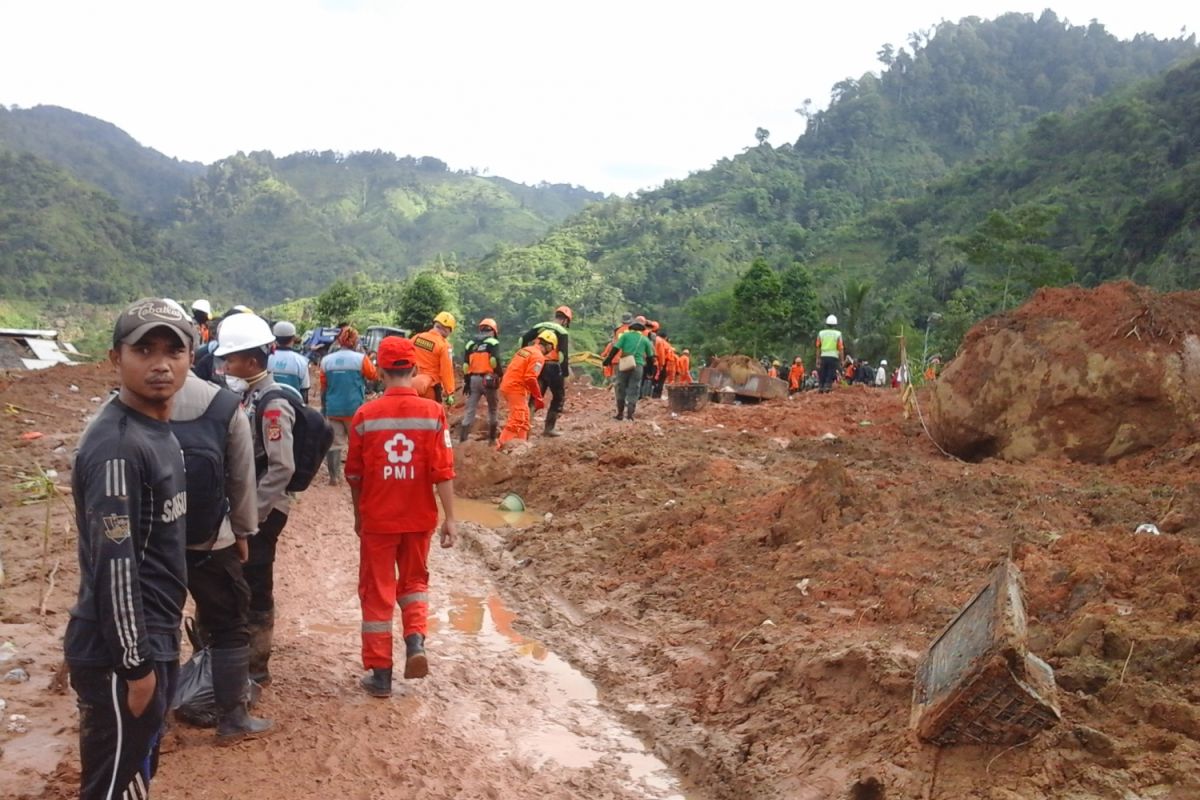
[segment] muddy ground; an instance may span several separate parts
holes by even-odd
[[[565,436],[499,455],[477,440],[458,447],[460,494],[491,503],[512,490],[537,513],[528,527],[468,524],[462,547],[432,556],[437,631],[431,636],[431,678],[382,703],[357,693],[356,554],[345,493],[319,484],[301,497],[280,554],[278,681],[266,690],[263,709],[281,728],[270,738],[217,749],[206,731],[175,725],[156,787],[164,797],[359,797],[766,798],[1122,798],[1200,798],[1200,722],[1196,447],[1162,448],[1104,467],[1056,460],[967,464],[942,456],[892,391],[856,388],[759,406],[714,406],[675,418],[661,402],[644,402],[635,425],[612,420],[609,393],[575,386],[560,427]],[[24,714],[26,733],[0,731],[0,797],[69,797],[77,766],[73,697],[57,678],[58,644],[77,580],[67,497],[51,500],[48,545],[42,555],[47,505],[25,481],[41,465],[69,484],[69,450],[111,378],[100,366],[0,377],[0,553],[8,576],[0,600],[0,639],[17,650],[0,672],[20,662],[32,679],[0,686],[6,715]],[[925,647],[1008,553],[1025,573],[1033,650],[1057,668],[1063,723],[1021,747],[934,747],[915,742],[908,727],[914,668]],[[1142,522],[1158,523],[1163,536],[1133,535]]]

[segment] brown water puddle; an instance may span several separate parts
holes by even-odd
[[[460,521],[473,522],[491,528],[511,527],[520,528],[528,527],[540,521],[539,517],[529,511],[519,512],[504,511],[498,508],[495,503],[468,498],[456,497],[454,502],[456,518]]]
[[[632,782],[654,800],[686,800],[686,796],[667,765],[647,750],[640,740],[601,708],[596,687],[589,678],[540,642],[525,636],[513,628],[518,615],[507,608],[499,595],[490,594],[485,597],[458,592],[449,592],[449,605],[437,614],[444,635],[463,634],[485,650],[499,654],[512,653],[526,658],[542,677],[545,696],[524,730],[512,734],[516,750],[538,769],[549,762],[570,768],[588,768],[613,755],[627,768]]]

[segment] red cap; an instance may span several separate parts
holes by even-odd
[[[382,369],[401,369],[415,366],[415,353],[413,344],[409,339],[397,336],[388,336],[381,341],[377,354],[377,366]]]

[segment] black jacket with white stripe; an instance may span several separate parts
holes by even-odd
[[[80,581],[77,603],[71,610],[64,643],[65,658],[70,666],[108,667],[126,679],[140,678],[151,670],[155,661],[176,661],[179,656],[179,632],[186,593],[185,518],[187,500],[183,456],[168,423],[151,419],[114,400],[99,413],[83,434],[73,470],[73,489],[76,511]]]

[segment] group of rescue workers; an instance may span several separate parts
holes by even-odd
[[[79,539],[80,587],[64,639],[65,658],[80,707],[81,798],[147,798],[178,676],[183,605],[189,592],[195,604],[198,641],[209,650],[218,740],[228,741],[269,731],[273,722],[250,715],[250,684],[269,685],[275,614],[274,563],[293,502],[325,464],[331,484],[348,483],[360,553],[363,691],[380,698],[392,693],[393,610],[399,607],[405,648],[404,678],[427,675],[428,553],[442,510],[440,545],[451,548],[456,537],[453,446],[445,408],[455,404],[459,385],[448,341],[458,322],[445,310],[413,337],[387,336],[372,355],[363,351],[356,329],[346,325],[318,367],[321,412],[310,406],[310,363],[296,348],[297,330],[289,320],[271,324],[242,305],[214,318],[208,300],[196,300],[189,313],[170,299],[147,298],[130,305],[117,317],[109,357],[121,384],[82,433],[72,477]],[[556,436],[570,370],[569,332],[574,312],[560,305],[552,317],[521,334],[521,346],[504,364],[496,320],[483,318],[463,354],[462,389],[468,399],[458,439],[469,438],[482,400],[488,407],[487,439],[498,447],[529,435],[533,411],[546,409],[543,435]],[[615,383],[616,420],[634,420],[639,399],[661,396],[665,385],[692,382],[689,349],[676,352],[658,322],[625,313],[600,358],[605,376]],[[831,391],[846,354],[832,315],[816,340],[820,391]],[[509,406],[506,425],[499,431],[499,397]],[[799,358],[788,379],[805,375]],[[368,401],[368,394],[381,383],[382,394]]]

